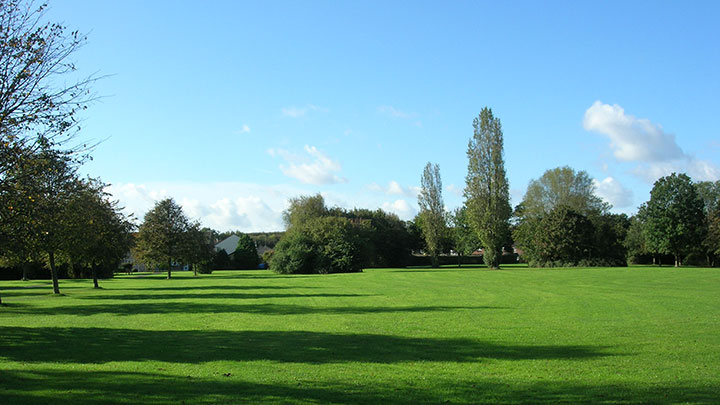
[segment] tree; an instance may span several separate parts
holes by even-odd
[[[509,221],[512,211],[509,201],[509,192],[508,183],[504,167],[503,150],[503,135],[500,120],[494,117],[491,109],[485,107],[473,122],[474,133],[468,144],[467,156],[469,161],[465,192],[468,220],[478,237],[484,249],[483,259],[489,268],[499,268],[503,246],[509,236]]]
[[[183,238],[180,256],[184,262],[191,265],[195,276],[197,276],[198,272],[206,274],[211,273],[211,266],[214,256],[213,252],[214,248],[213,239],[213,230],[206,228],[201,228],[199,222],[195,222],[189,225],[188,229],[185,233]],[[226,251],[222,250],[223,254]]]
[[[272,256],[270,266],[273,271],[283,274],[305,274],[316,273],[323,274],[362,271],[368,257],[367,250],[368,242],[363,236],[364,232],[362,224],[355,224],[346,218],[335,216],[329,216],[310,219],[301,224],[292,226],[276,246]]]
[[[77,115],[93,98],[88,89],[89,85],[97,79],[92,77],[80,80],[68,85],[57,86],[68,82],[65,78],[76,69],[70,57],[86,42],[86,37],[75,31],[70,33],[65,26],[54,23],[42,23],[45,4],[36,7],[33,3],[19,0],[2,0],[0,4],[0,90],[0,189],[6,178],[6,173],[21,160],[43,149],[65,144],[73,138],[75,131],[79,129]],[[84,149],[84,145],[71,148],[67,152],[77,152]]]
[[[703,243],[707,257],[708,264],[714,267],[716,256],[720,254],[720,180],[715,182],[705,181],[696,183],[697,190],[704,203],[707,222],[707,235]]]
[[[256,269],[259,263],[259,259],[254,241],[246,233],[238,233],[239,239],[236,249],[232,254],[236,266],[241,269]]]
[[[186,234],[190,227],[189,221],[180,206],[176,204],[171,197],[158,202],[145,216],[143,224],[139,227],[138,246],[144,261],[149,264],[168,264],[168,279],[171,279],[172,261],[181,259],[186,252]]]
[[[555,208],[540,220],[540,231],[533,234],[532,243],[528,245],[531,265],[545,266],[558,264],[562,266],[569,265],[574,265],[585,259],[590,260],[593,252],[594,234],[593,224],[584,215],[580,214],[565,206],[561,205]]]
[[[477,236],[477,234],[470,224],[467,213],[467,207],[463,206],[464,207],[457,208],[453,213],[452,218],[453,230],[452,228],[453,244],[455,249],[458,254],[458,267],[460,267],[463,256],[467,256],[471,254],[481,246],[481,243]]]
[[[283,220],[288,228],[294,225],[300,224],[310,219],[329,215],[328,214],[328,210],[325,204],[324,199],[320,193],[310,196],[305,195],[290,199],[288,209],[283,212]]]
[[[587,218],[593,223],[593,227],[584,227],[578,228],[590,232],[609,232],[613,227],[606,226],[615,220],[611,218],[602,218],[609,215],[610,206],[595,195],[593,182],[586,171],[576,171],[570,167],[564,166],[546,171],[539,179],[531,181],[522,202],[516,207],[514,215],[515,228],[512,235],[516,245],[522,249],[528,262],[542,264],[545,259],[554,255],[550,252],[544,252],[545,245],[534,245],[535,241],[543,239],[546,232],[542,220],[547,216],[560,207]],[[616,258],[625,251],[622,243],[622,239],[606,244],[621,251],[595,251],[592,256],[607,265],[613,265],[622,264],[616,260],[612,261],[612,257]],[[598,234],[582,236],[598,240],[608,235],[602,236]]]
[[[671,254],[675,256],[675,267],[681,266],[681,256],[697,250],[705,237],[706,227],[704,211],[704,203],[691,179],[687,175],[673,173],[669,176],[663,177],[656,181],[650,194],[650,199],[646,204],[646,230],[647,244],[650,251],[657,254]]]
[[[589,217],[609,211],[610,206],[595,195],[595,188],[592,180],[586,171],[576,171],[570,167],[566,166],[546,171],[539,179],[531,181],[522,202],[524,206],[523,213],[525,217],[539,216],[548,213],[558,206],[562,205],[580,214]]]
[[[108,194],[103,191],[106,185],[98,180],[90,179],[86,181],[80,181],[64,210],[64,217],[68,227],[63,250],[71,259],[71,263],[86,265],[91,269],[94,287],[99,289],[98,278],[98,267],[103,265],[106,269],[114,270],[128,253],[133,244],[131,233],[135,225],[123,215],[117,201],[111,201]]]
[[[439,168],[438,164],[432,165],[429,161],[425,166],[421,180],[421,190],[418,196],[418,203],[420,207],[420,216],[423,224],[422,229],[428,251],[433,267],[439,267],[438,256],[441,250],[441,243],[447,227],[445,217],[444,205],[442,195],[442,185]]]

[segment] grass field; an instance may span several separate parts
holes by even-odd
[[[219,272],[195,278],[185,273],[174,273],[174,280],[165,280],[163,275],[119,277],[101,282],[102,290],[93,290],[91,280],[61,280],[62,296],[53,296],[47,281],[0,282],[0,292],[6,305],[0,308],[0,403],[87,403],[484,403],[489,402],[720,403],[720,269],[627,268],[623,269],[565,269],[543,270],[519,268],[491,271],[481,268],[401,269],[371,269],[358,274],[282,276],[265,271]]]

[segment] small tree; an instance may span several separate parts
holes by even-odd
[[[483,258],[488,268],[499,268],[502,255],[502,249],[509,236],[509,219],[512,213],[509,201],[509,187],[504,167],[503,148],[503,135],[500,121],[493,116],[491,109],[485,107],[473,122],[474,133],[469,142],[467,154],[469,161],[465,192],[468,219],[484,248]]]
[[[139,230],[138,243],[139,250],[144,261],[149,264],[168,264],[168,279],[171,279],[172,261],[181,259],[187,251],[186,247],[187,233],[190,227],[189,221],[180,207],[170,197],[157,203],[145,216],[144,221]]]
[[[420,207],[420,214],[423,234],[431,261],[433,267],[439,266],[438,256],[442,248],[442,241],[447,229],[442,192],[442,182],[440,176],[439,166],[437,164],[433,165],[429,162],[425,166],[421,180],[421,190],[418,196],[418,203]]]
[[[233,258],[236,266],[241,269],[256,269],[259,263],[259,259],[254,241],[246,233],[240,233],[238,243],[236,249],[233,253]]]
[[[467,217],[467,208],[463,206],[455,210],[452,217],[453,229],[452,228],[453,244],[455,249],[458,254],[458,267],[460,267],[462,263],[462,257],[470,255],[481,246],[481,243],[477,236],[477,234],[472,228]]]

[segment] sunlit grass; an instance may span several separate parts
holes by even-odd
[[[61,280],[62,296],[52,296],[48,282],[0,282],[4,306],[0,308],[0,403],[321,403],[360,403],[605,402],[609,403],[668,402],[713,403],[720,398],[720,270],[691,268],[565,269],[541,270],[513,267],[493,272],[480,267],[435,269],[372,269],[356,274],[284,276],[265,271],[221,272],[195,278],[186,273],[174,273],[171,281],[161,275],[127,276],[101,281],[102,290],[94,290],[89,280]]]

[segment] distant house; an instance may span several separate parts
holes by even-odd
[[[233,253],[236,249],[240,238],[239,236],[233,234],[228,237],[222,241],[215,245],[215,250],[218,251],[223,250],[229,255]]]

